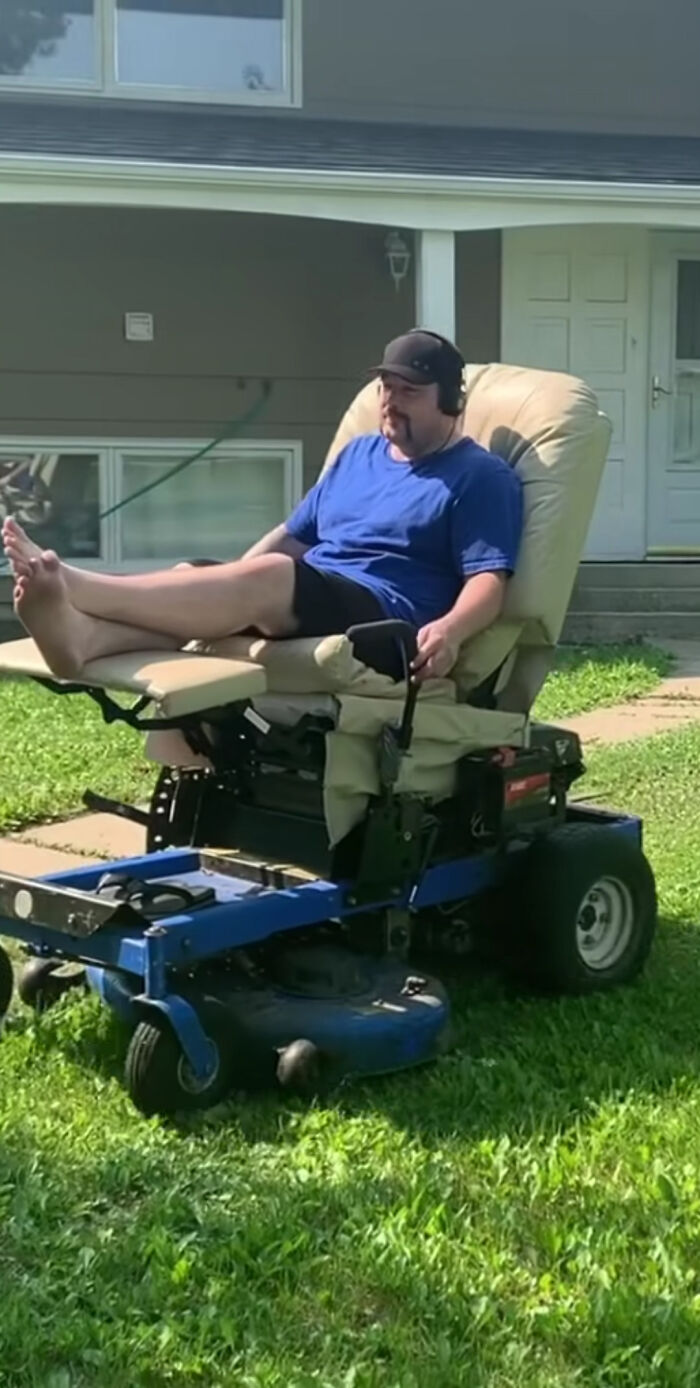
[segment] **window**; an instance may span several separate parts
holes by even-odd
[[[676,345],[676,360],[696,361],[700,359],[700,260],[680,260],[678,266]]]
[[[283,521],[288,513],[286,502],[285,453],[266,451],[260,467],[260,455],[237,451],[236,455],[220,456],[216,451],[130,503],[121,543],[121,559],[131,563],[139,560],[168,561],[192,554],[193,544],[197,555],[215,558],[237,557],[269,530]],[[132,452],[120,455],[121,496],[131,496],[165,475],[177,459],[159,453]]]
[[[113,568],[159,567],[187,557],[235,558],[287,516],[300,497],[302,490],[301,446],[297,443],[226,442],[168,478],[166,474],[206,446],[195,441],[164,443],[155,441],[81,444],[50,444],[0,440],[0,520],[12,513],[37,542],[69,560]]]
[[[0,84],[38,89],[76,89],[105,95],[268,104],[297,104],[301,0],[0,0]]]
[[[66,83],[89,83],[95,81],[97,56],[94,0],[2,0],[0,7],[0,74],[5,78],[20,79],[43,86],[56,86]]]
[[[13,514],[43,548],[52,548],[69,560],[97,560],[102,554],[100,530],[100,454],[93,452],[84,453],[59,450],[32,451],[24,447],[15,449],[0,445],[0,519]]]

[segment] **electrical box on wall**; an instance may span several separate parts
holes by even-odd
[[[154,338],[154,314],[142,312],[126,312],[124,320],[125,337],[127,341],[140,342],[151,342]]]

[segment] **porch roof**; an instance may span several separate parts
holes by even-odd
[[[13,155],[157,163],[194,168],[293,170],[527,180],[546,179],[580,182],[700,186],[700,137],[590,134],[504,129],[483,129],[312,119],[300,113],[249,113],[209,107],[142,106],[97,100],[49,100],[12,96],[0,103],[0,152]]]

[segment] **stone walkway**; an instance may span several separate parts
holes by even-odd
[[[138,856],[144,851],[145,833],[141,827],[116,817],[100,814],[85,814],[60,823],[34,827],[0,839],[0,872],[11,872],[23,876],[36,876],[102,860]],[[557,721],[578,732],[585,746],[625,741],[669,730],[700,719],[700,639],[696,642],[682,641],[664,643],[676,661],[675,675],[662,681],[652,695],[620,705]]]
[[[564,725],[577,731],[585,746],[604,743],[615,743],[674,729],[700,718],[700,639],[696,642],[668,640],[663,644],[676,661],[675,673],[662,681],[650,695],[624,704],[600,709],[569,719],[558,720]]]

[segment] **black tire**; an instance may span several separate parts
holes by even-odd
[[[313,1042],[303,1039],[298,1039],[281,1050],[277,1067],[277,1080],[282,1088],[310,1098],[318,1094],[322,1086],[323,1071],[322,1054]]]
[[[6,951],[0,945],[0,1022],[8,1012],[13,992],[14,981],[12,964]]]
[[[69,974],[63,974],[56,972],[63,967],[64,961],[54,958],[45,958],[37,957],[29,961],[20,972],[18,980],[18,993],[23,1003],[39,1013],[46,1011],[71,989],[85,984],[85,971],[81,969]]]
[[[523,881],[519,883],[518,901],[513,903],[514,919],[522,922],[520,958],[530,979],[548,988],[569,993],[585,993],[622,985],[634,979],[643,968],[651,948],[657,921],[656,889],[652,870],[638,842],[620,831],[602,826],[565,825],[538,839],[527,852]]]
[[[156,1114],[166,1116],[210,1108],[223,1100],[233,1087],[236,1074],[236,1031],[228,1025],[222,1009],[206,1003],[197,1006],[198,1015],[214,1049],[215,1068],[207,1081],[199,1084],[192,1073],[174,1030],[167,1018],[155,1013],[152,1020],[139,1022],[133,1033],[125,1061],[125,1083],[134,1105],[147,1117]]]

